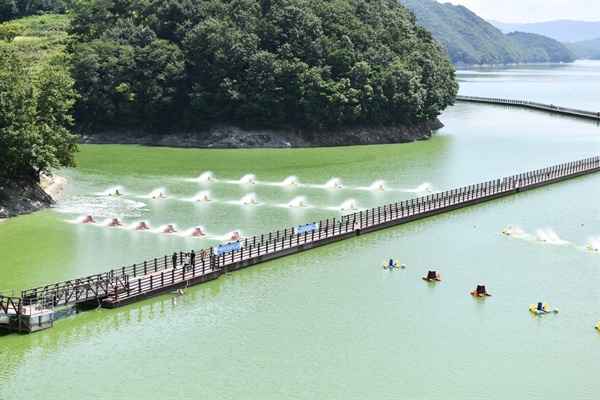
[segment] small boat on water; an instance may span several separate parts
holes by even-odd
[[[165,196],[161,191],[160,193],[154,196],[152,196],[152,198],[159,199],[163,198],[167,198],[166,194]]]
[[[256,205],[260,203],[253,198],[251,198],[251,199],[245,202],[244,203],[244,204],[249,205]]]

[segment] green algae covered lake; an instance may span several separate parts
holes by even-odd
[[[175,398],[275,399],[283,398],[406,399],[472,398],[583,399],[599,398],[600,334],[593,328],[600,320],[599,252],[589,250],[600,242],[600,176],[595,174],[359,237],[251,267],[186,290],[183,295],[165,295],[115,310],[63,311],[53,328],[28,335],[0,332],[0,398],[95,398],[152,399]],[[178,251],[196,250],[225,243],[234,230],[247,237],[347,213],[348,204],[362,209],[515,174],[600,154],[600,131],[596,122],[516,108],[458,103],[439,117],[445,125],[431,140],[411,144],[307,149],[208,150],[115,145],[82,145],[78,168],[59,172],[71,181],[56,208],[0,222],[0,290],[23,289],[104,271]],[[598,110],[599,62],[579,62],[569,65],[459,71],[460,94],[536,101],[587,110]],[[557,314],[533,315],[527,309],[539,300],[561,310]],[[389,258],[398,259],[407,269],[383,270],[380,263]],[[420,280],[431,268],[442,274],[442,282],[430,283]],[[475,299],[469,294],[480,283],[494,296]],[[190,230],[199,226],[207,233],[203,238],[190,236]],[[132,226],[146,220],[152,229],[138,232]],[[112,217],[121,219],[124,226],[115,228],[105,225]],[[91,213],[97,224],[82,224],[80,219]],[[175,225],[176,234],[163,234],[163,226]],[[519,234],[506,237],[501,232],[512,226]],[[289,207],[300,200],[306,207]],[[118,187],[122,196],[109,196]]]

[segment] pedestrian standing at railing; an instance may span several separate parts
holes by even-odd
[[[176,269],[177,263],[177,254],[175,251],[172,256],[172,259],[173,269]]]
[[[195,267],[195,254],[194,250],[192,250],[190,256],[190,267],[193,268]]]
[[[190,257],[189,253],[186,253],[186,255],[184,261],[184,269],[189,269],[190,263]]]

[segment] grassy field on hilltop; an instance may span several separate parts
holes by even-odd
[[[18,36],[12,43],[6,43],[0,40],[0,46],[10,48],[15,51],[26,66],[34,72],[38,70],[50,59],[63,51],[67,43],[68,36],[67,31],[69,23],[69,16],[58,14],[46,14],[42,15],[32,16],[10,21],[21,24],[26,27],[25,31],[22,36]]]

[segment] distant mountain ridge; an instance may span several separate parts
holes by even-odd
[[[566,42],[570,43],[582,41],[592,40],[600,37],[600,22],[575,21],[569,20],[561,20],[545,22],[520,24],[512,23],[507,23],[490,20],[485,20],[502,31],[504,33],[508,33],[517,31],[538,34],[546,36],[561,42]]]
[[[591,40],[581,41],[573,43],[564,43],[566,47],[570,49],[576,56],[577,59],[600,60],[600,38],[596,38]]]
[[[450,3],[440,3],[434,0],[399,0],[402,4],[416,15],[418,24],[431,31],[433,35],[447,50],[454,65],[483,65],[554,62],[571,62],[575,61],[575,55],[562,44],[551,38],[537,34],[529,33],[522,33],[506,35],[500,30],[481,18],[464,6],[455,6]]]

